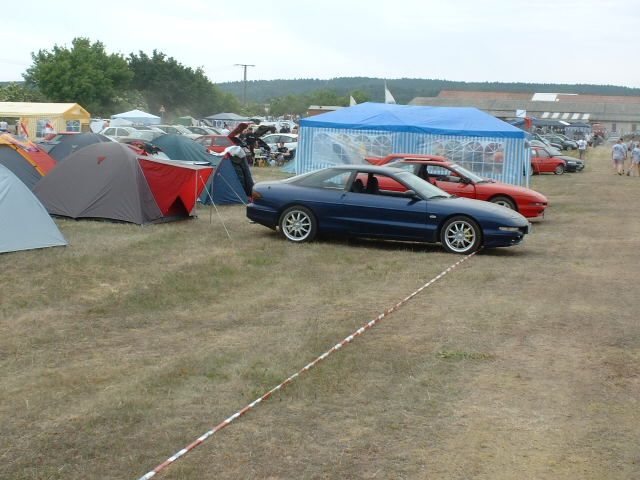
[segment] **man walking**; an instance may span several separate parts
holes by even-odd
[[[623,142],[623,139],[620,137],[617,142],[613,145],[612,150],[612,157],[613,165],[618,175],[623,175],[624,166],[624,162],[626,157],[626,146]]]
[[[582,138],[577,141],[577,144],[579,153],[579,157],[581,160],[584,159],[587,147],[587,142],[585,138]]]

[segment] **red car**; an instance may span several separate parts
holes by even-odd
[[[234,145],[234,144],[227,136],[223,135],[206,135],[198,138],[195,141],[203,145],[209,152],[213,152],[221,154],[227,148]]]
[[[566,168],[566,162],[559,158],[554,157],[545,149],[541,147],[531,147],[531,166],[533,174],[548,173],[553,173],[557,175],[560,175],[564,173]]]
[[[369,163],[380,165],[394,162],[391,166],[409,171],[453,195],[495,203],[517,211],[528,219],[543,216],[548,203],[547,197],[531,189],[511,185],[483,178],[456,164],[448,161],[445,157],[432,155],[394,154],[383,158],[366,158]],[[379,188],[385,190],[405,190],[401,185],[381,178]]]

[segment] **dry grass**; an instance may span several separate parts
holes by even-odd
[[[554,206],[522,247],[484,252],[426,291],[350,347],[168,469],[161,479],[256,478],[605,479],[640,478],[640,335],[637,267],[640,227],[635,210],[640,203],[640,179],[612,176],[607,149],[591,152],[585,173],[535,177],[533,187],[547,194]],[[246,221],[242,206],[220,209],[234,240],[229,242],[214,212],[201,207],[199,220],[143,228],[111,223],[58,221],[72,247],[1,255],[0,264],[0,479],[121,479],[139,476],[458,259],[436,247],[361,241],[327,241],[298,246],[281,241],[275,233]],[[266,178],[277,174],[264,170],[258,174]]]

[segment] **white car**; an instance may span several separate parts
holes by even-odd
[[[191,133],[201,135],[199,136],[210,135],[218,135],[222,134],[218,130],[211,127],[195,126],[189,126],[187,127],[186,127]]]
[[[185,126],[181,125],[154,125],[155,128],[158,128],[163,131],[167,134],[175,134],[182,135],[189,138],[194,139],[198,138],[202,135],[193,133],[186,128]]]
[[[298,142],[298,134],[277,133],[265,135],[262,138],[263,141],[268,144],[272,152],[278,147],[277,143],[284,142],[284,146],[291,152],[295,152],[297,148]]]
[[[109,127],[101,131],[100,133],[105,136],[119,142],[129,140],[131,139],[146,140],[145,136],[142,131],[136,129],[132,127],[124,127],[121,126],[117,127]]]

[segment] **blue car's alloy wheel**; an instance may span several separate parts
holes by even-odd
[[[469,218],[458,216],[448,220],[443,227],[441,233],[441,241],[446,250],[453,253],[466,254],[470,253],[478,249],[480,245],[481,235],[480,229],[476,222]]]
[[[310,210],[301,206],[293,206],[284,211],[280,218],[279,225],[280,233],[287,239],[294,242],[301,242],[310,241],[316,236],[316,222],[315,218]]]

